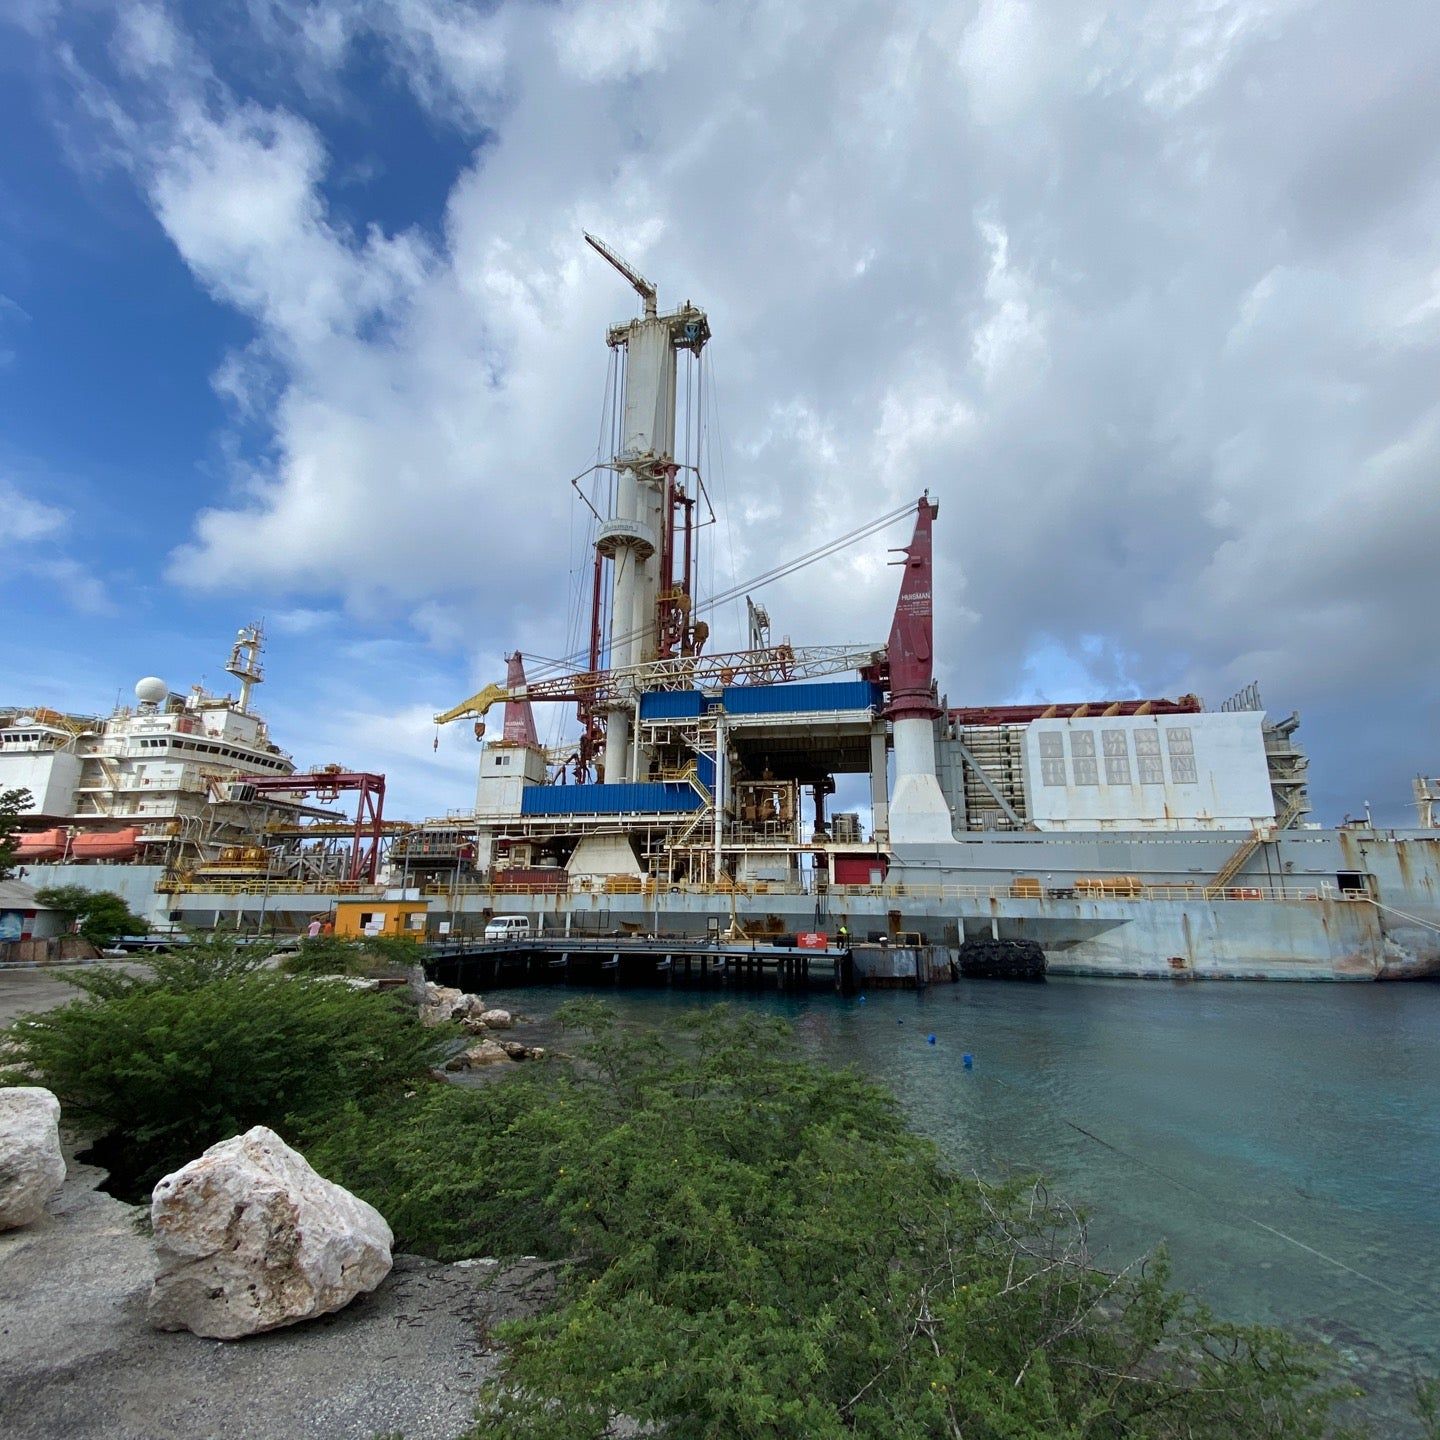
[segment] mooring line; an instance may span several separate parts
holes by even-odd
[[[1409,1304],[1414,1303],[1414,1298],[1385,1281],[1368,1274],[1329,1254],[1253,1216],[1238,1210],[1194,1185],[1169,1173],[1140,1156],[1127,1151],[1062,1115],[1062,1122],[1079,1133],[1128,1160],[1149,1170],[1177,1187],[1187,1190],[1209,1203],[1335,1266],[1340,1269],[1384,1290]]]
[[[1150,1171],[1178,1188],[1186,1190],[1219,1209],[1247,1222],[1318,1258],[1387,1292],[1408,1305],[1440,1313],[1440,1309],[1418,1297],[1407,1294],[1384,1280],[1369,1274],[1221,1200],[1189,1182],[1164,1170],[1142,1156],[1126,1150],[1066,1116],[1058,1115],[1058,1119],[1069,1128],[1127,1160]],[[1022,1088],[998,1076],[989,1075],[984,1078],[1009,1088]]]

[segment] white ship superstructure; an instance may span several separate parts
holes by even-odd
[[[32,795],[28,813],[48,821],[48,829],[31,829],[20,838],[21,861],[142,860],[164,865],[215,859],[225,847],[251,844],[276,806],[290,797],[269,795],[262,805],[245,782],[249,776],[269,780],[294,774],[294,761],[271,741],[266,721],[252,709],[252,688],[262,680],[260,657],[263,635],[258,625],[239,631],[226,671],[240,681],[239,697],[213,694],[197,684],[187,694],[174,693],[159,677],[145,677],[135,685],[137,705],[119,707],[106,718],[66,715],[50,709],[0,711],[0,789],[26,788]]]

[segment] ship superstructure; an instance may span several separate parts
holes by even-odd
[[[676,460],[676,354],[701,358],[711,328],[692,304],[660,316],[654,287],[599,242],[586,238],[635,285],[645,315],[608,333],[622,360],[608,508],[597,507],[589,650],[571,671],[527,680],[522,656],[511,655],[507,677],[435,718],[483,718],[493,704],[505,704],[505,733],[482,750],[473,825],[455,818],[416,831],[402,856],[404,883],[424,885],[445,873],[454,902],[470,887],[502,906],[523,895],[567,926],[585,912],[630,913],[632,926],[693,928],[723,905],[760,928],[808,913],[815,925],[840,914],[871,933],[903,929],[954,943],[974,925],[1044,936],[1060,961],[1104,971],[1118,956],[1141,971],[1204,970],[1206,943],[1195,939],[1237,902],[1261,902],[1233,938],[1209,948],[1218,965],[1249,949],[1259,970],[1317,947],[1327,919],[1317,908],[1275,930],[1273,905],[1366,896],[1378,905],[1381,864],[1356,864],[1352,836],[1310,826],[1305,756],[1295,737],[1299,717],[1269,718],[1254,686],[1213,710],[1194,696],[1025,707],[950,706],[934,684],[932,531],[941,507],[929,494],[858,531],[863,539],[902,519],[911,526],[887,642],[822,648],[770,643],[768,615],[751,601],[748,649],[707,653],[709,601],[695,591],[703,478],[688,449]],[[576,705],[581,737],[555,753],[539,746],[531,705],[558,701]],[[1082,916],[1075,905],[1196,902],[1196,913]],[[1354,968],[1380,974],[1384,947],[1405,926],[1376,924],[1372,957]],[[1423,914],[1405,932],[1425,956],[1440,959]],[[1336,974],[1356,949],[1348,931],[1332,946]],[[1437,870],[1433,838],[1416,837],[1421,869]],[[864,800],[852,810],[830,813],[841,789]]]
[[[106,717],[64,714],[49,708],[0,710],[0,790],[25,789],[31,794],[17,841],[17,861],[45,880],[87,882],[90,865],[158,867],[163,874],[231,883],[256,875],[297,880],[375,879],[378,863],[384,783],[380,775],[355,775],[334,765],[319,773],[298,774],[293,758],[272,741],[267,721],[253,707],[253,689],[263,681],[263,628],[255,623],[238,630],[225,669],[238,683],[239,695],[216,694],[197,684],[181,694],[153,675],[135,684],[136,705],[118,707]],[[360,791],[356,825],[332,807],[342,791]],[[35,867],[75,868],[73,875],[42,873]]]

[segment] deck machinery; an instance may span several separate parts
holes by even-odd
[[[840,774],[867,776],[872,838],[863,843],[854,811],[837,823],[849,846],[868,844],[876,858],[890,839],[948,839],[954,819],[936,778],[934,731],[942,710],[933,682],[931,528],[939,506],[927,496],[881,519],[913,518],[913,535],[901,554],[902,584],[888,645],[807,647],[769,643],[768,616],[752,605],[749,649],[707,654],[709,629],[696,593],[703,477],[688,453],[676,457],[678,356],[700,357],[711,333],[706,315],[688,302],[672,312],[659,314],[654,286],[598,239],[585,239],[629,280],[643,301],[642,316],[610,329],[607,341],[620,358],[616,437],[595,531],[587,652],[576,670],[528,682],[520,654],[509,656],[507,678],[436,717],[438,724],[473,716],[479,738],[490,706],[504,702],[504,733],[484,747],[477,790],[473,867],[505,883],[551,887],[562,870],[568,881],[620,891],[651,882],[791,882],[830,871],[835,829],[826,810]],[[558,764],[538,742],[532,707],[537,700],[574,703],[581,733]],[[886,757],[893,740],[897,758],[895,793],[889,794]]]

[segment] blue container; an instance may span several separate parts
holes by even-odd
[[[522,815],[606,815],[668,813],[680,813],[700,807],[700,797],[689,783],[671,782],[616,783],[615,784],[531,786],[522,791]]]
[[[728,687],[722,691],[724,708],[731,714],[789,714],[870,709],[881,704],[882,688],[864,680],[791,684]]]
[[[646,691],[640,698],[640,719],[644,721],[695,718],[701,714],[702,696],[698,690],[678,690],[674,691]]]
[[[712,757],[705,755],[698,755],[696,760],[698,777],[703,785],[713,793],[715,782],[716,764]]]

